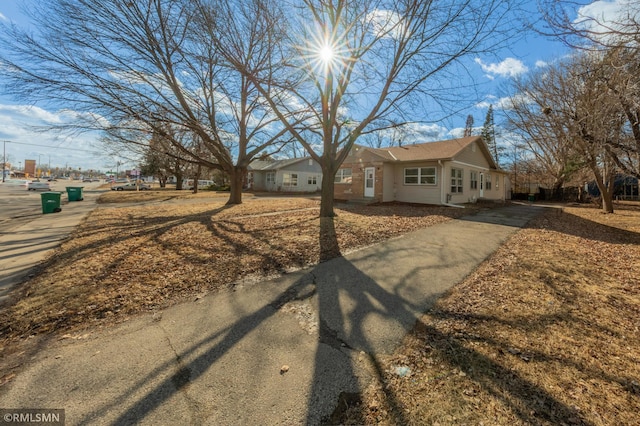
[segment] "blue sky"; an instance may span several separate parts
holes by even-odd
[[[83,135],[66,138],[59,135],[35,132],[30,126],[65,121],[70,113],[61,106],[60,110],[44,109],[26,99],[11,99],[5,96],[0,82],[0,141],[10,141],[5,145],[10,162],[17,165],[27,159],[39,160],[44,164],[50,163],[52,167],[70,166],[75,168],[108,170],[117,161],[128,161],[124,158],[113,158],[100,150],[96,135]],[[468,113],[474,117],[476,127],[480,128],[484,121],[488,104],[493,104],[496,111],[496,124],[500,125],[500,96],[504,96],[504,88],[509,78],[530,72],[566,54],[568,50],[561,43],[531,34],[522,40],[490,57],[475,57],[469,67],[479,83],[480,100],[466,111],[442,123],[422,124],[421,129],[433,139],[445,139],[461,135]],[[6,23],[12,21],[21,26],[29,25],[18,8],[19,0],[1,0],[0,5],[0,19]],[[615,7],[617,3],[630,0],[613,0],[611,1],[583,2],[589,6],[583,9],[591,14],[600,14]],[[532,17],[537,13],[535,2],[530,5]]]

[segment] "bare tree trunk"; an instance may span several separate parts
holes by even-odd
[[[199,190],[199,186],[198,183],[200,179],[201,173],[201,166],[202,165],[198,164],[196,170],[196,172],[194,178],[194,182],[193,193],[196,194],[197,194]]]
[[[609,176],[609,173],[604,173],[608,176],[604,177],[596,165],[591,167],[593,171],[596,179],[596,184],[600,192],[601,197],[602,201],[602,209],[604,213],[614,213],[613,204],[613,192],[614,176]],[[606,183],[605,179],[608,181]]]
[[[181,173],[177,173],[175,174],[176,180],[176,190],[182,190],[183,188],[183,174]]]
[[[226,204],[228,205],[241,204],[242,202],[242,191],[246,172],[246,168],[240,167],[235,167],[232,173],[229,173],[230,177],[230,195],[229,199]]]
[[[323,176],[321,188],[321,194],[320,217],[323,218],[331,218],[335,216],[334,209],[334,180],[335,172],[331,173],[323,169]]]
[[[334,217],[320,217],[320,232],[319,236],[320,256],[319,262],[323,262],[341,256],[340,250],[335,229]]]
[[[613,199],[614,185],[615,180],[614,176],[609,176],[608,180],[608,184],[605,193],[601,189],[602,199],[602,208],[605,213],[614,213],[613,203]]]

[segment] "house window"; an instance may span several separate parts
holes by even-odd
[[[451,193],[463,193],[463,170],[461,169],[451,168]]]
[[[478,188],[478,172],[474,171],[471,171],[470,174],[470,189],[474,190]]]
[[[298,175],[294,173],[284,173],[283,176],[283,186],[286,187],[296,187],[297,185]]]
[[[491,190],[492,189],[491,174],[486,174],[485,181],[485,187],[487,190]]]
[[[317,185],[317,176],[313,175],[309,175],[311,176],[308,176],[308,185]]]
[[[436,185],[436,167],[424,167],[422,168],[408,168],[404,169],[404,183],[407,185]]]
[[[275,173],[271,172],[270,172],[266,174],[266,184],[271,184],[272,186],[275,182]]]
[[[334,182],[337,183],[350,184],[352,181],[352,170],[349,168],[345,168],[343,169],[339,169],[336,174],[335,177]]]

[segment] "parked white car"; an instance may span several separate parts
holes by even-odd
[[[36,191],[37,190],[43,190],[47,191],[51,190],[50,182],[37,181],[33,181],[28,183],[27,189],[30,190]]]
[[[5,181],[5,185],[12,186],[19,186],[28,187],[28,185],[30,182],[29,180],[19,179],[8,179]]]

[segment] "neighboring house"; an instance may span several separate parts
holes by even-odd
[[[427,143],[377,149],[355,145],[336,174],[335,180],[334,197],[339,200],[362,200],[374,202],[387,202],[394,201],[440,205],[474,202],[481,199],[490,200],[503,200],[507,198],[509,183],[507,173],[499,169],[482,138],[478,136]]]
[[[640,200],[640,193],[639,189],[640,187],[638,178],[621,174],[617,174],[614,179],[614,185],[613,198],[619,200]],[[584,184],[584,191],[593,197],[600,197],[600,191],[595,181]]]
[[[251,163],[248,168],[248,175],[247,186],[252,189],[259,191],[284,192],[315,192],[321,189],[322,177],[322,173],[320,165],[310,157],[304,157],[302,158],[280,160],[256,160]]]

